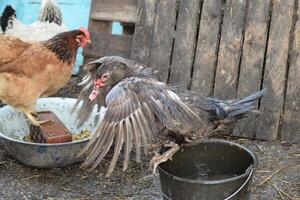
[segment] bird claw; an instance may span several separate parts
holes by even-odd
[[[158,166],[160,164],[169,160],[172,160],[173,155],[180,149],[180,146],[178,144],[171,142],[173,143],[164,144],[165,147],[171,147],[170,149],[162,154],[155,152],[155,154],[151,160],[150,163],[150,168],[153,173],[155,173]]]
[[[32,115],[38,116],[34,113],[28,112],[25,112],[26,117],[28,118],[31,124],[35,126],[39,126],[45,123],[49,122],[53,122],[53,120],[38,120]]]
[[[34,122],[31,121],[32,124],[36,126],[39,126],[45,123],[52,122],[54,121],[52,120],[40,120],[42,121],[37,120]]]

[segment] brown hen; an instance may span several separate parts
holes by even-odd
[[[74,64],[77,51],[79,47],[85,47],[86,43],[90,41],[90,34],[85,28],[79,28],[81,29],[61,33],[46,41],[37,43],[26,43],[14,37],[2,35],[0,35],[0,100],[12,106],[25,114],[32,124],[39,125],[45,121],[37,121],[32,115],[35,111],[36,100],[40,97],[48,96],[55,93],[67,83],[71,76],[72,68]]]

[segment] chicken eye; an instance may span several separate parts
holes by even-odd
[[[107,79],[108,77],[108,73],[106,73],[102,75],[101,78],[102,79]]]

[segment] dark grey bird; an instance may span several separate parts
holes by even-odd
[[[224,101],[206,97],[202,95],[196,94],[191,95],[190,91],[181,91],[177,88],[168,85],[155,79],[151,69],[133,61],[115,56],[104,57],[85,65],[84,69],[87,73],[80,85],[84,86],[73,109],[74,112],[78,112],[78,124],[81,125],[90,115],[93,108],[97,105],[99,111],[102,105],[106,107],[106,111],[102,120],[98,123],[97,128],[92,138],[82,151],[80,155],[87,153],[87,157],[81,167],[92,170],[98,165],[106,155],[112,146],[114,146],[114,153],[107,174],[109,175],[113,172],[122,149],[124,148],[124,153],[123,170],[127,169],[131,152],[134,148],[137,163],[141,161],[142,149],[147,154],[152,146],[158,142],[162,145],[169,147],[169,150],[162,154],[156,153],[152,159],[150,164],[155,168],[160,163],[166,161],[172,157],[180,147],[181,144],[188,143],[192,143],[206,137],[211,133],[219,129],[224,123],[228,125],[240,118],[246,113],[254,108],[253,103],[265,94],[265,90],[260,91],[240,100],[232,100]],[[208,124],[199,117],[200,110],[209,113],[212,123]]]

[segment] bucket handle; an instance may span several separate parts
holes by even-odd
[[[156,173],[156,171],[154,171],[153,173],[153,177],[152,175],[153,179],[154,185],[161,195],[168,200],[170,200],[172,199],[165,194],[164,193],[160,188],[155,177]]]
[[[243,184],[232,194],[228,197],[223,200],[229,200],[239,193],[246,185],[250,180],[254,171],[254,169],[253,165],[250,165],[246,171],[247,172],[249,172],[249,174],[247,178]],[[153,178],[154,184],[157,189],[162,196],[168,200],[171,200],[171,198],[167,196],[167,195],[162,192],[158,185],[157,181],[155,177],[155,171],[153,174]]]
[[[252,164],[246,171],[246,172],[249,171],[250,171],[248,176],[244,183],[242,184],[238,190],[237,190],[232,194],[228,197],[223,200],[228,200],[232,198],[242,190],[250,180],[254,171],[254,168]]]

